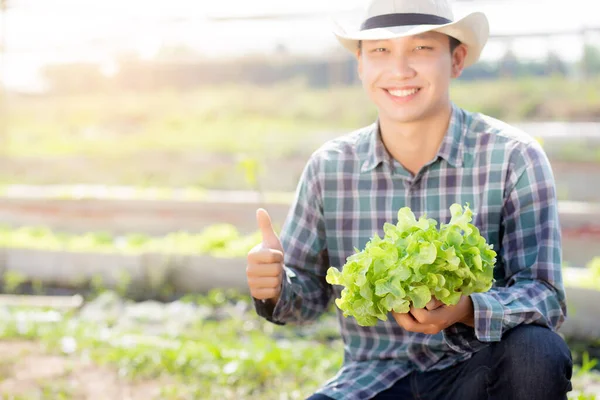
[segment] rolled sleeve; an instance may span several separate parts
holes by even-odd
[[[475,319],[474,317],[475,325],[474,332],[477,339],[484,342],[488,342],[499,341],[502,337],[504,317],[505,310],[501,303],[492,296],[485,293],[475,293],[471,295],[471,297],[473,303]]]
[[[561,236],[554,179],[547,157],[537,142],[533,142],[524,148],[515,161],[515,168],[510,177],[503,210],[502,232],[503,232],[496,273],[501,276],[497,284],[485,293],[471,294],[474,310],[474,328],[463,326],[453,326],[444,331],[445,342],[456,351],[471,351],[481,346],[477,342],[499,342],[506,331],[520,324],[539,324],[554,330],[558,329],[566,317],[566,305],[561,266]]]
[[[304,170],[297,188],[295,199],[288,214],[282,230],[280,238],[284,251],[284,266],[285,273],[279,299],[276,305],[255,301],[255,307],[258,314],[270,321],[282,325],[289,322],[301,324],[312,321],[319,317],[328,307],[333,297],[332,287],[325,280],[329,260],[326,246],[325,225],[323,213],[318,154],[313,154]]]

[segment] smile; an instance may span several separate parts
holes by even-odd
[[[412,88],[414,89],[402,90],[392,89],[388,89],[387,92],[391,95],[395,97],[403,98],[408,97],[417,93],[420,89],[418,88]]]

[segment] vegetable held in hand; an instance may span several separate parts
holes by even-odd
[[[467,204],[464,210],[458,203],[450,207],[452,217],[450,223],[441,225],[438,232],[437,221],[422,216],[418,221],[408,206],[398,210],[398,224],[384,223],[384,239],[376,235],[367,243],[364,250],[350,256],[341,271],[334,267],[329,268],[326,279],[328,283],[345,286],[336,302],[345,317],[353,316],[362,327],[376,325],[378,319],[386,321],[388,312],[407,313],[412,303],[415,308],[423,308],[434,297],[447,305],[456,305],[462,295],[488,291],[492,285],[496,253],[480,234],[478,228],[471,224],[472,212]]]

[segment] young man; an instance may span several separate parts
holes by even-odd
[[[554,178],[546,155],[533,138],[495,119],[458,108],[449,98],[450,79],[459,77],[463,68],[476,62],[488,38],[488,19],[479,12],[455,21],[446,0],[372,0],[359,32],[336,32],[339,41],[358,57],[358,72],[366,92],[380,112],[375,124],[326,143],[311,156],[300,180],[294,203],[278,240],[266,210],[257,210],[258,224],[263,233],[263,242],[248,254],[247,277],[258,314],[277,324],[309,322],[320,316],[334,298],[339,298],[342,287],[329,285],[324,279],[329,266],[342,267],[355,248],[362,249],[375,232],[382,236],[384,222],[394,223],[398,209],[408,205],[417,216],[424,214],[441,222],[449,222],[449,205],[469,203],[476,214],[473,222],[498,253],[494,286],[489,292],[464,296],[456,306],[449,307],[433,301],[424,309],[413,309],[407,314],[390,313],[392,318],[371,327],[360,327],[353,318],[344,318],[338,309],[341,334],[345,344],[344,363],[338,374],[322,386],[310,399],[507,399],[540,400],[565,399],[569,390],[572,364],[570,351],[556,331],[566,316],[565,296],[561,274],[561,238]]]

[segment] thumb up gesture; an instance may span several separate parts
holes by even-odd
[[[262,234],[262,242],[256,246],[248,253],[246,273],[249,287],[252,296],[257,299],[262,300],[268,300],[275,304],[279,299],[284,272],[283,267],[284,255],[281,243],[272,226],[271,219],[267,211],[261,208],[257,210],[256,216],[258,226]]]

